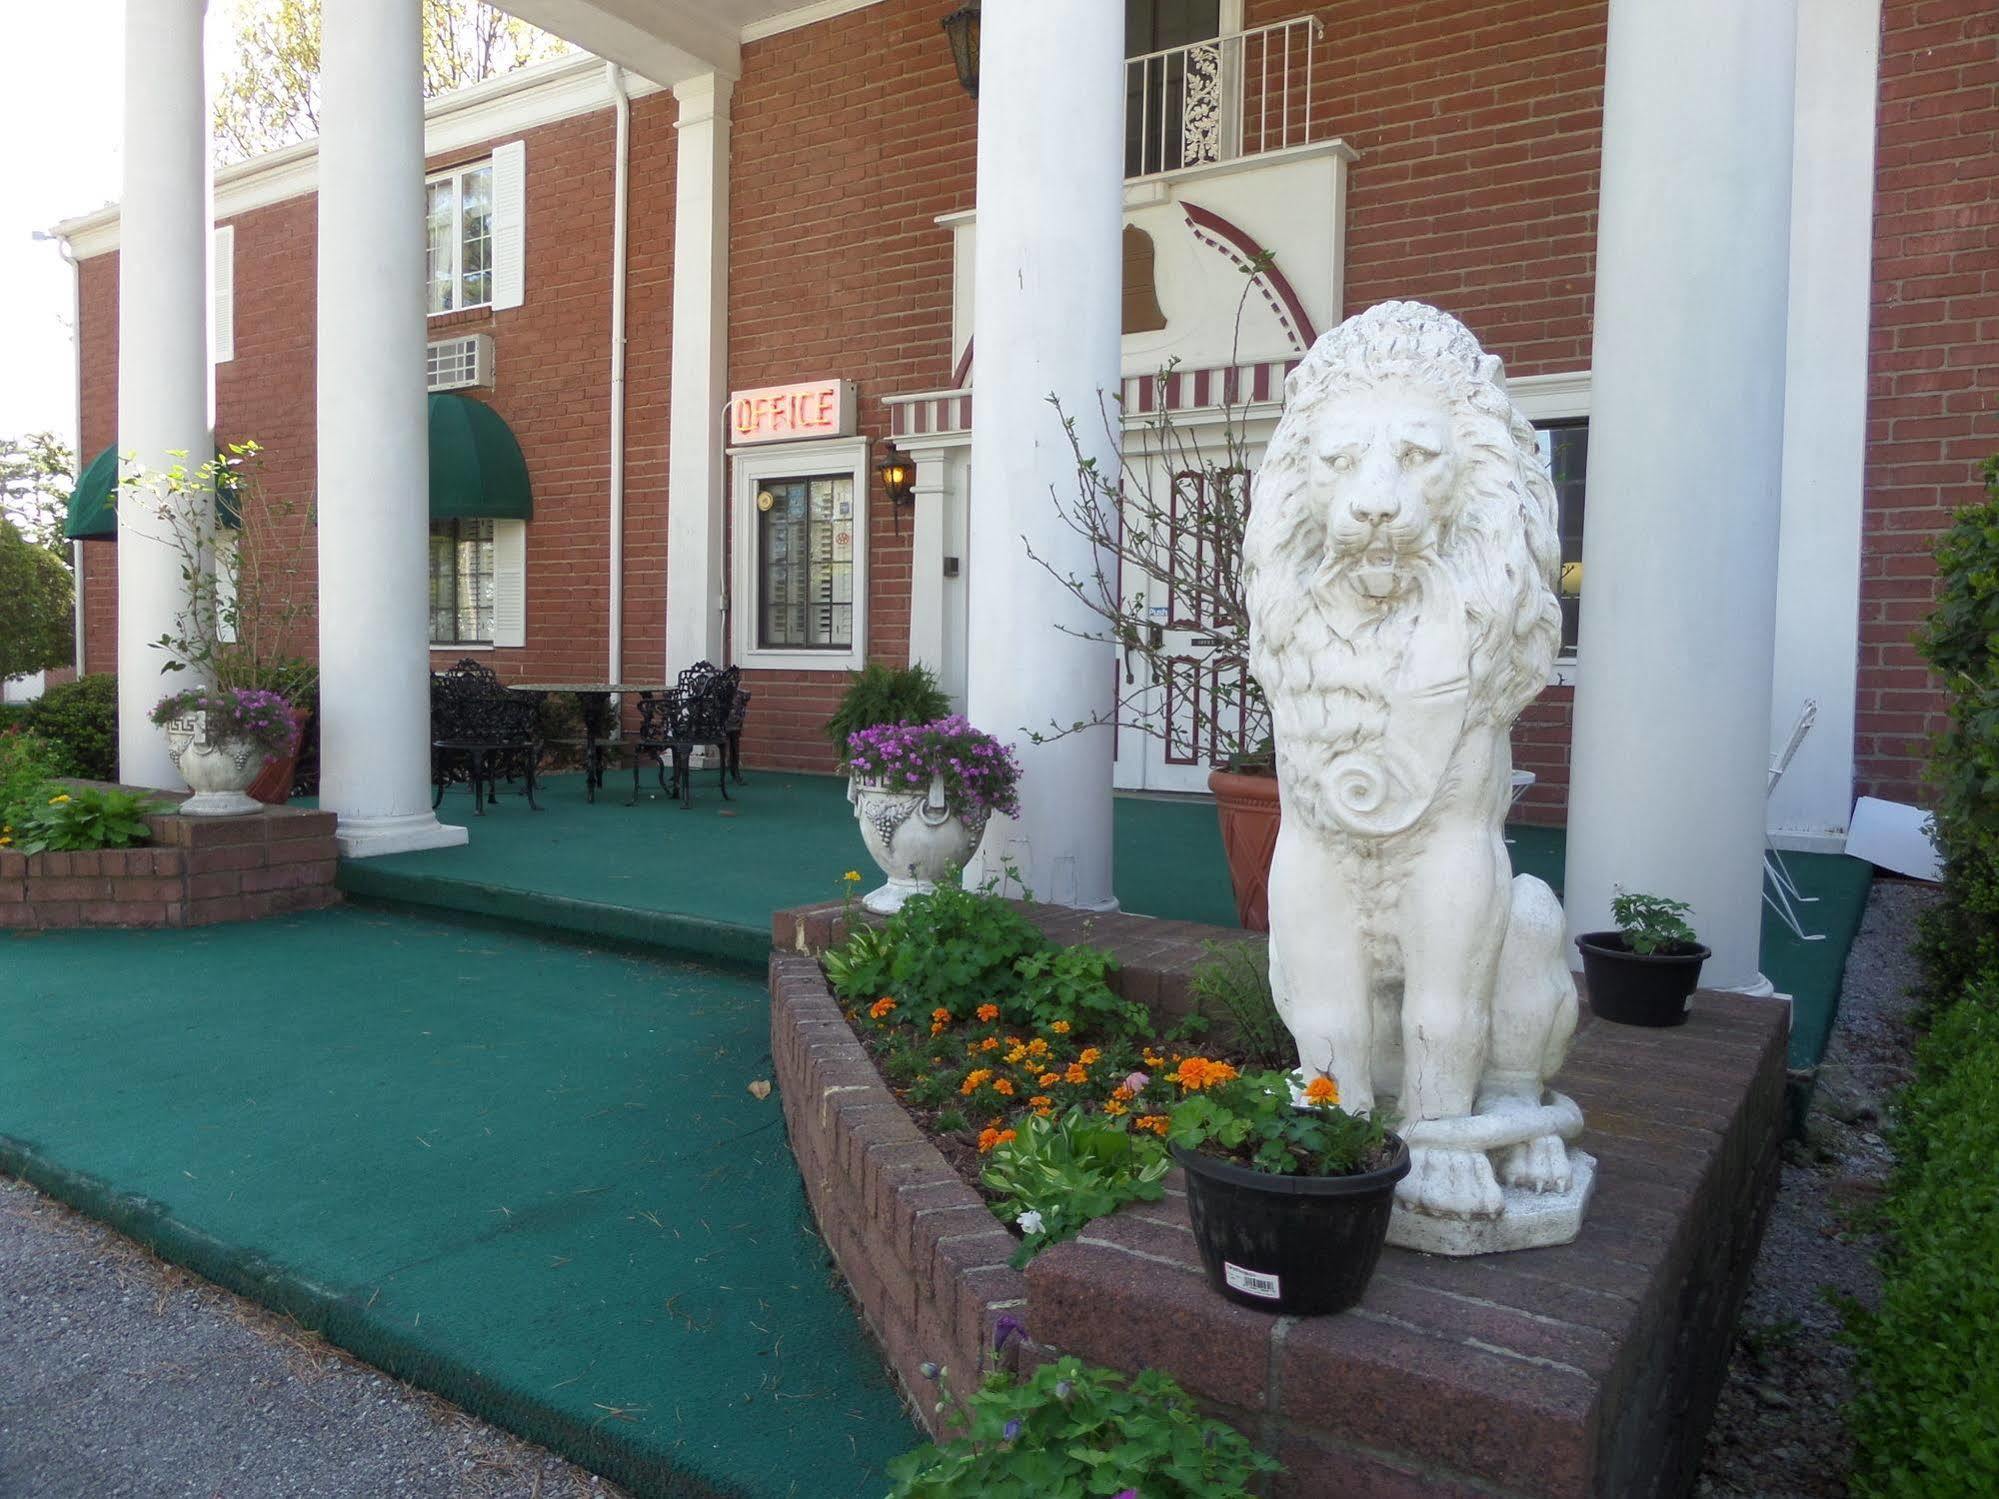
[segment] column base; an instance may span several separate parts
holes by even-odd
[[[355,859],[465,845],[470,838],[465,827],[440,822],[433,813],[426,811],[418,814],[376,818],[341,818],[336,827],[335,834],[341,857]]]

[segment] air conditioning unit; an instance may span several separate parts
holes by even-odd
[[[434,392],[491,385],[493,378],[493,350],[491,334],[480,333],[429,343],[427,351],[427,389]]]

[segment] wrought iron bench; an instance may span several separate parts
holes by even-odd
[[[740,667],[718,668],[704,660],[680,673],[675,687],[659,694],[642,694],[638,702],[639,728],[633,743],[633,804],[637,801],[642,760],[650,756],[657,766],[660,786],[678,797],[684,808],[691,805],[691,757],[696,749],[712,748],[717,754],[719,786],[724,800],[730,800],[728,782],[731,772],[741,782],[739,739],[750,696],[740,688]],[[671,788],[665,778],[670,761],[672,773]]]
[[[538,728],[539,694],[510,692],[491,669],[469,658],[432,677],[431,703],[433,807],[440,805],[446,785],[463,780],[471,785],[475,814],[482,815],[486,804],[497,804],[498,779],[523,778],[530,808],[541,811],[535,799],[537,769],[543,751]]]

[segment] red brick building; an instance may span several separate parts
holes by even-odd
[[[622,524],[613,543],[613,316],[620,109],[603,63],[577,56],[430,103],[425,161],[457,273],[445,312],[434,267],[431,341],[483,337],[489,362],[465,395],[491,404],[516,434],[533,484],[532,520],[465,530],[459,588],[492,593],[443,625],[434,663],[476,650],[509,679],[660,678],[689,663],[669,643],[669,616],[743,666],[757,697],[744,749],[751,765],[830,770],[822,724],[851,663],[929,659],[962,696],[964,530],[973,362],[969,321],[978,108],[957,79],[937,0],[824,1],[790,8],[738,5],[736,74],[706,111],[723,121],[722,392],[842,380],[857,398],[850,464],[853,486],[851,641],[749,649],[747,594],[771,586],[744,534],[752,519],[739,469],[769,493],[768,449],[727,456],[715,407],[708,455],[728,543],[720,569],[684,562],[703,598],[672,598],[675,492],[674,407],[687,248],[676,244],[681,116],[690,97],[626,73]],[[1176,353],[1189,371],[1231,364],[1214,324],[1249,246],[1275,252],[1248,360],[1277,368],[1340,318],[1386,298],[1431,301],[1470,325],[1578,468],[1563,500],[1579,507],[1590,395],[1607,0],[1462,4],[1225,0],[1203,7],[1133,6],[1132,35],[1161,48],[1244,32],[1297,49],[1255,83],[1245,43],[1222,86],[1253,103],[1217,151],[1189,156],[1181,134],[1127,161],[1126,220],[1149,235],[1168,328],[1126,333],[1127,382]],[[1815,325],[1797,303],[1804,230],[1794,227],[1792,367],[1815,366],[1813,338],[1865,337],[1864,434],[1849,419],[1851,492],[1810,496],[1809,528],[1858,538],[1831,575],[1807,555],[1781,579],[1773,742],[1809,695],[1822,707],[1798,770],[1808,804],[1778,805],[1775,822],[1806,843],[1837,840],[1852,792],[1918,801],[1921,762],[1941,704],[1908,639],[1934,592],[1929,547],[1999,441],[1999,20],[1979,0],[1877,0],[1806,9],[1799,49],[1796,219],[1872,270],[1863,304],[1852,291]],[[309,503],[328,457],[316,448],[314,147],[220,171],[216,185],[218,319],[231,343],[214,368],[216,437],[262,443],[271,492]],[[63,226],[81,261],[83,452],[117,439],[119,223],[115,208]],[[1539,777],[1525,806],[1544,820],[1564,815],[1574,678],[1590,669],[1588,640],[1515,731],[1516,762]],[[117,547],[84,547],[87,667],[115,667]],[[504,160],[517,142],[519,212],[479,250],[467,226],[487,210],[456,173]],[[1854,671],[1786,660],[1784,620],[1796,597],[1800,632],[1820,643],[1841,617]],[[918,503],[898,513],[870,473],[889,438],[917,456]],[[1193,790],[1198,779],[1119,744],[1121,785]],[[520,290],[510,306],[472,264],[516,233]],[[1281,138],[1246,122],[1275,96],[1291,132]],[[1822,426],[1787,436],[1786,450],[1840,448]],[[304,522],[280,543],[314,555]],[[1872,168],[1846,147],[1871,139]],[[1835,51],[1846,71],[1812,74]],[[545,23],[562,7],[518,8]],[[1815,181],[1832,201],[1804,204]]]

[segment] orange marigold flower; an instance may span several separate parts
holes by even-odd
[[[930,1028],[930,1034],[934,1037],[940,1035],[947,1028],[943,1022],[934,1022]]]
[[[1197,1091],[1234,1080],[1238,1075],[1237,1070],[1229,1064],[1194,1056],[1185,1058],[1174,1073],[1169,1074],[1169,1080],[1177,1082],[1183,1091]]]
[[[1031,1107],[1038,1109],[1044,1109],[1052,1106],[1052,1100],[1048,1095],[1038,1094],[1030,1097],[1027,1101]]]
[[[989,1023],[996,1020],[999,1016],[999,1009],[996,1004],[988,1003],[978,1006],[975,1012],[976,1016],[980,1021]]]
[[[1167,1132],[1169,1124],[1168,1116],[1155,1114],[1138,1117],[1134,1122],[1134,1128],[1150,1131],[1163,1137]]]
[[[1101,1060],[1101,1050],[1095,1047],[1084,1048],[1078,1058],[1079,1063],[1085,1066],[1092,1066]]]
[[[978,1137],[977,1145],[980,1153],[988,1153],[999,1145],[1014,1140],[1017,1133],[1011,1129],[999,1130],[988,1126]]]
[[[1057,1020],[1051,1024],[1050,1028],[1055,1034],[1066,1035],[1070,1029],[1070,1023],[1066,1020]]]
[[[879,1020],[897,1008],[896,1002],[893,998],[885,996],[875,1001],[869,1008],[869,1018]]]
[[[1115,1100],[1122,1102],[1129,1102],[1135,1095],[1132,1090],[1123,1084],[1113,1090],[1111,1097]]]
[[[1015,1091],[1014,1085],[1009,1079],[1003,1077],[994,1079],[991,1086],[995,1092],[1004,1096],[1012,1096]]]
[[[1078,1063],[1071,1063],[1067,1068],[1064,1075],[1065,1080],[1073,1085],[1081,1085],[1087,1083],[1089,1079],[1088,1071]]]
[[[979,1045],[979,1051],[984,1052],[989,1052],[999,1049],[1000,1043],[996,1037],[986,1037]]]
[[[1049,1043],[1043,1038],[1038,1037],[1027,1043],[1027,1051],[1030,1056],[1039,1057],[1047,1055],[1049,1051]]]
[[[951,1018],[951,1012],[946,1008],[941,1006],[931,1011],[931,1018],[934,1023],[947,1023]]]
[[[1025,1047],[1016,1045],[1005,1053],[1005,1061],[1010,1065],[1017,1065],[1026,1059],[1028,1054]]]
[[[1044,1119],[1051,1118],[1053,1111],[1052,1104],[1035,1107],[1032,1111],[1037,1116]]]
[[[1340,1093],[1336,1081],[1328,1075],[1323,1074],[1313,1078],[1304,1088],[1304,1096],[1307,1102],[1316,1106],[1338,1105],[1340,1098]]]
[[[1125,1104],[1114,1098],[1105,1102],[1103,1106],[1103,1113],[1108,1116],[1115,1117],[1127,1112]]]
[[[968,1073],[961,1085],[961,1093],[968,1096],[974,1092],[992,1076],[990,1070],[981,1068]]]
[[[1143,1060],[1146,1066],[1154,1068],[1165,1066],[1165,1059],[1154,1052],[1147,1050],[1143,1054]]]
[[[1045,1089],[1053,1087],[1062,1080],[1061,1075],[1052,1071],[1041,1074],[1036,1080],[1037,1086]]]

